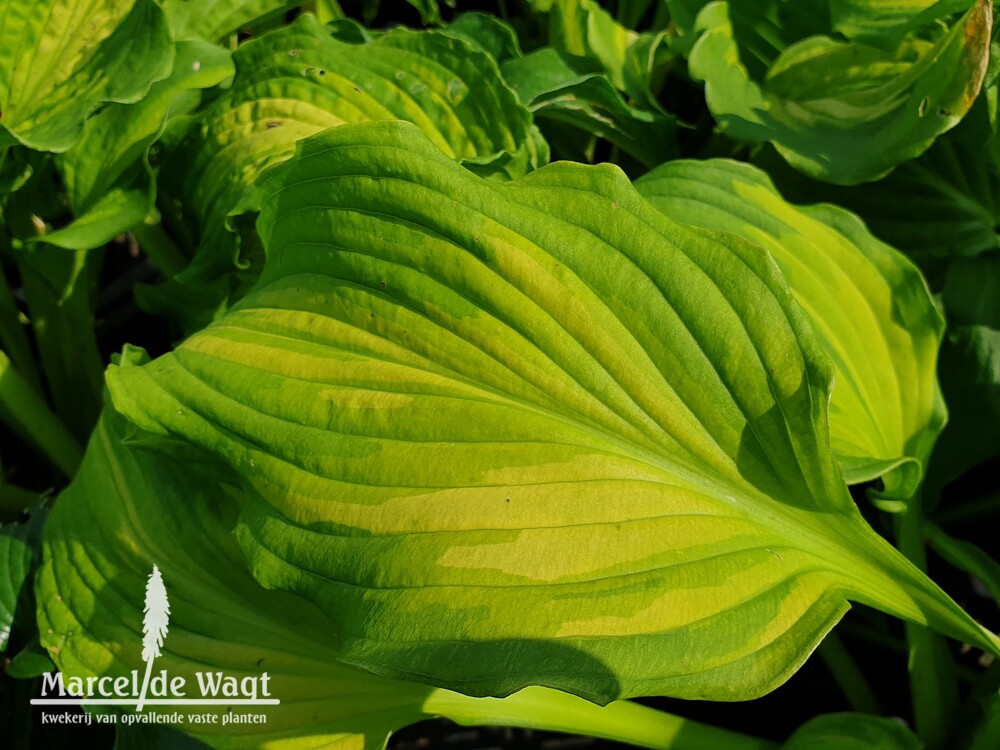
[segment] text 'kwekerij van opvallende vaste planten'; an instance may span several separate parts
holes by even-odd
[[[1000,563],[994,551],[1000,500],[1000,40],[989,0],[511,0],[439,3],[434,0],[0,0],[0,746],[28,750],[72,747],[375,750],[556,747],[567,740],[528,729],[584,736],[585,746],[705,750],[995,750],[1000,747]]]

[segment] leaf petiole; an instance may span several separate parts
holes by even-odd
[[[167,277],[171,277],[183,270],[189,262],[177,245],[167,234],[161,224],[141,224],[132,230],[142,250],[159,270]]]
[[[861,670],[836,632],[831,632],[824,639],[818,648],[817,652],[846,697],[853,710],[878,716],[881,712],[880,706],[870,685]]]
[[[67,477],[73,477],[80,463],[83,453],[82,448],[67,428],[28,383],[14,368],[8,357],[0,350],[0,417],[27,440],[34,445]]]
[[[911,697],[918,734],[930,748],[944,745],[958,709],[958,691],[953,661],[940,635],[921,625],[907,622],[905,627],[909,653],[909,668],[911,679]],[[924,544],[924,520],[921,498],[918,494],[909,500],[907,509],[900,519],[897,534],[898,546],[901,552],[922,571],[926,570],[926,550]]]
[[[480,725],[507,726],[573,733],[621,742],[654,750],[777,750],[777,743],[703,724],[628,701],[617,701],[602,707],[570,694],[542,687],[528,687],[503,699],[493,698],[474,698],[444,690],[435,690],[424,704],[423,711],[431,715],[443,715],[461,725]]]

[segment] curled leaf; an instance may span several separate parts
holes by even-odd
[[[702,34],[689,53],[691,75],[706,82],[706,99],[721,128],[732,137],[752,142],[770,141],[791,165],[810,176],[838,184],[853,184],[880,178],[902,162],[922,154],[940,134],[957,124],[974,101],[986,74],[992,18],[992,3],[980,0],[942,34],[926,39],[915,31],[887,50],[857,41],[843,41],[828,35],[822,14],[808,12],[805,5],[787,0],[772,0],[764,4],[714,1],[700,11],[696,24]],[[781,20],[775,25],[768,16],[776,12]]]

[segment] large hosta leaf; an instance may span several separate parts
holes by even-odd
[[[154,564],[161,570],[170,602],[169,629],[155,667],[186,680],[188,698],[198,697],[196,671],[220,671],[239,678],[268,674],[268,690],[280,705],[249,708],[199,706],[197,713],[266,713],[267,722],[249,724],[182,724],[182,728],[213,747],[234,748],[373,750],[384,748],[388,732],[431,715],[446,715],[462,723],[512,724],[610,736],[649,747],[663,747],[677,734],[699,747],[721,743],[728,733],[625,702],[599,708],[580,699],[543,688],[529,689],[503,700],[473,698],[419,684],[388,680],[336,662],[330,624],[314,606],[282,592],[264,590],[250,575],[232,534],[237,509],[223,486],[230,477],[215,464],[202,464],[152,441],[111,410],[106,410],[93,436],[81,472],[60,498],[45,531],[44,563],[36,584],[42,642],[65,678],[128,674],[145,668],[142,659],[144,582]],[[767,747],[747,739],[740,747]]]
[[[702,34],[689,53],[691,74],[706,82],[706,99],[721,128],[734,138],[755,142],[770,141],[791,165],[811,176],[834,183],[851,184],[875,179],[927,149],[936,137],[958,123],[974,101],[986,73],[992,16],[992,3],[979,0],[945,32],[928,36],[915,31],[887,49],[830,37],[823,14],[807,10],[806,4],[782,0],[757,3],[736,0],[710,3],[698,15],[696,29]]]
[[[262,169],[291,155],[299,138],[348,122],[400,119],[416,123],[443,152],[480,171],[497,177],[522,174],[547,158],[535,136],[529,114],[500,76],[495,63],[484,53],[460,39],[440,32],[412,32],[401,28],[367,44],[351,45],[329,37],[309,15],[244,45],[235,53],[236,77],[232,88],[203,114],[199,124],[170,157],[176,168],[166,177],[181,210],[173,225],[192,229],[191,244],[201,244],[193,266],[178,280],[180,291],[207,288],[210,306],[232,294],[234,273],[249,260],[235,260],[236,244],[226,225],[226,217],[242,200]],[[253,279],[260,267],[252,267],[242,276]]]
[[[944,323],[917,268],[898,252],[874,238],[854,215],[831,205],[796,207],[783,200],[765,173],[749,165],[723,160],[672,162],[654,170],[637,182],[637,189],[668,216],[682,217],[686,223],[735,233],[764,247],[775,259],[835,367],[835,381],[830,408],[831,443],[848,483],[868,480],[894,469],[885,479],[888,493],[904,499],[914,492],[945,417],[934,370]]]
[[[140,98],[154,81],[164,78],[171,70],[173,50],[165,17],[155,0],[83,0],[1,0],[0,5],[0,143],[10,138],[36,149],[63,152],[79,138],[86,117],[102,102],[134,102]]]
[[[303,144],[302,153],[267,181],[259,226],[269,258],[259,285],[228,314],[150,365],[114,367],[107,376],[115,406],[146,431],[196,446],[227,463],[242,479],[238,536],[258,580],[268,587],[293,591],[320,606],[335,623],[340,659],[388,675],[426,681],[477,694],[504,694],[530,683],[559,687],[599,700],[648,693],[720,699],[749,699],[791,675],[854,598],[996,650],[997,642],[865,525],[847,491],[828,446],[827,406],[832,369],[768,253],[736,236],[683,227],[649,205],[616,168],[557,164],[505,185],[486,182],[449,159],[411,124],[374,123],[330,129]]]

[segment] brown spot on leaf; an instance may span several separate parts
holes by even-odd
[[[977,96],[985,78],[989,57],[989,50],[993,17],[992,1],[987,0],[979,0],[976,6],[969,11],[964,29],[965,42],[964,49],[964,62],[969,74],[962,98],[961,107],[962,115],[970,107]]]

